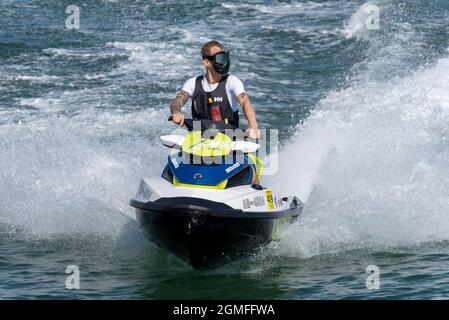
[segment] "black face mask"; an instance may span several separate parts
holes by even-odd
[[[214,55],[210,56],[203,56],[203,59],[207,59],[213,63],[214,69],[217,73],[222,74],[226,74],[229,72],[230,66],[230,52],[228,51],[221,51],[223,52],[219,52]]]

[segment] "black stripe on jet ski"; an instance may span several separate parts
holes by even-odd
[[[241,218],[255,218],[272,219],[299,214],[303,208],[303,204],[296,198],[291,202],[288,209],[281,211],[272,211],[250,212],[239,209],[235,209],[223,203],[213,201],[204,199],[185,197],[179,197],[175,198],[161,198],[155,201],[143,202],[135,199],[131,199],[129,205],[135,208],[148,211],[161,212],[173,212],[182,214],[183,210],[190,213],[205,214],[214,217]]]

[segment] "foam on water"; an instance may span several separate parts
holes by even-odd
[[[121,65],[117,72],[131,74],[136,71],[146,73],[154,77],[157,75],[161,80],[171,79],[176,78],[179,74],[183,72],[187,74],[191,71],[191,65],[195,65],[195,61],[191,61],[186,58],[185,49],[174,44],[145,42],[136,43],[119,42],[109,43],[106,45],[116,48],[124,50],[130,54],[127,63]],[[180,66],[171,70],[167,69],[167,64],[171,63]],[[192,47],[189,51],[198,53],[198,47]]]
[[[423,53],[423,36],[409,22],[399,19],[391,19],[391,8],[388,4],[382,9],[384,13],[383,28],[378,33],[361,27],[365,19],[365,5],[360,7],[345,24],[346,35],[368,45],[365,58],[352,67],[354,71],[345,89],[330,93],[316,105],[311,115],[303,125],[298,126],[295,138],[284,149],[280,156],[280,170],[277,176],[268,179],[275,187],[287,193],[296,193],[306,204],[303,216],[279,244],[271,244],[276,254],[299,257],[306,257],[355,249],[376,250],[400,246],[413,246],[429,242],[449,240],[449,218],[446,211],[449,206],[449,148],[447,123],[449,119],[449,57],[444,57],[431,64],[418,65],[431,57]]]
[[[118,235],[120,229],[126,221],[123,216],[133,217],[133,213],[127,202],[134,193],[141,175],[152,174],[162,166],[159,154],[163,147],[154,141],[157,131],[157,123],[161,113],[152,109],[133,113],[96,113],[91,111],[74,118],[54,117],[20,123],[12,123],[1,126],[0,158],[1,186],[0,222],[11,227],[21,228],[43,237],[53,234],[79,232],[104,232]]]
[[[61,78],[60,77],[54,76],[44,75],[38,76],[24,75],[20,75],[22,76],[17,76],[16,79],[19,80],[34,82],[39,83],[47,83],[57,81]]]
[[[324,13],[328,14],[331,9],[335,10],[335,1],[329,1],[325,3],[322,3],[310,1],[304,2],[293,1],[290,3],[282,3],[278,2],[266,3],[261,3],[239,4],[224,2],[226,3],[221,3],[221,7],[231,10],[236,10],[234,11],[245,9],[262,13],[267,15],[282,16],[298,14],[304,14],[315,15],[320,13]]]
[[[356,12],[352,14],[351,18],[345,24],[343,32],[348,39],[353,38],[357,38],[357,39],[370,37],[368,36],[371,31],[367,26],[368,21],[370,16],[372,12],[371,9],[375,6],[372,2],[367,2],[360,7]]]
[[[421,69],[401,78],[394,78],[386,82],[369,82],[359,83],[340,91],[331,93],[317,105],[314,112],[299,130],[295,142],[287,147],[280,160],[289,163],[289,168],[280,172],[277,178],[278,186],[286,191],[295,190],[307,203],[303,218],[283,241],[281,251],[289,255],[307,256],[357,248],[408,246],[430,241],[449,240],[449,218],[447,211],[449,204],[449,130],[447,126],[449,119],[449,58],[442,58],[436,64]]]

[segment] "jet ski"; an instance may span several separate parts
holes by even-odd
[[[260,145],[250,141],[237,139],[227,132],[234,132],[236,128],[228,124],[206,120],[195,121],[191,119],[185,119],[186,135],[166,135],[160,137],[162,144],[170,148],[171,152],[161,176],[146,178],[141,180],[136,196],[130,200],[130,205],[136,209],[136,217],[146,237],[163,249],[167,250],[190,264],[193,268],[203,270],[218,267],[260,248],[261,246],[279,238],[283,230],[297,220],[303,208],[303,204],[297,197],[280,195],[270,188],[252,182],[260,180],[263,173],[263,162],[253,154],[259,149]]]

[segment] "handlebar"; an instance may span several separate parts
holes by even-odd
[[[227,130],[233,130],[238,129],[234,126],[223,122],[218,122],[211,120],[206,119],[196,120],[188,118],[184,119],[184,124],[189,131],[193,131],[194,129],[194,123],[195,121],[199,121],[201,126],[201,131],[205,131],[209,129],[214,129],[224,133],[226,129]],[[173,116],[169,116],[168,121],[173,121]]]
[[[184,124],[187,128],[189,131],[193,131],[193,119],[184,119]],[[173,116],[169,116],[168,121],[173,121]]]

